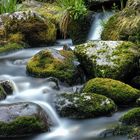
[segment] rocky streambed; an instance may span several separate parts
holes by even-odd
[[[55,40],[61,38],[60,31],[58,24],[60,17],[63,16],[58,6],[53,3],[43,3],[35,1],[28,3],[24,2],[24,11],[2,14],[0,16],[0,93],[0,138],[8,139],[29,140],[57,140],[83,140],[89,140],[93,139],[98,140],[140,140],[140,81],[140,68],[139,29],[140,25],[139,14],[139,0],[128,0],[126,6],[120,11],[116,12],[92,13],[90,10],[85,17],[79,21],[73,21],[70,25],[67,35],[73,40]],[[100,4],[108,3],[108,1],[99,1]],[[72,41],[76,44],[72,46]],[[86,39],[87,35],[90,41]],[[93,17],[93,21],[89,20]],[[92,23],[92,26],[88,26]],[[89,31],[89,37],[87,34]]]

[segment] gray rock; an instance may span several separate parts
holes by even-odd
[[[48,116],[43,110],[41,107],[33,103],[23,102],[22,103],[18,103],[3,105],[0,106],[0,113],[1,111],[0,118],[0,137],[2,137],[25,136],[35,134],[46,131],[49,131],[50,121]]]
[[[131,78],[132,79],[136,73],[137,72],[136,69],[138,69],[140,54],[140,52],[139,47],[134,44],[130,42],[116,41],[90,41],[90,42],[76,46],[75,50],[75,54],[79,60],[79,61],[83,67],[89,77],[99,77],[110,78],[120,80],[127,80]]]

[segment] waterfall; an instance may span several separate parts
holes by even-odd
[[[95,13],[92,17],[92,23],[88,36],[87,40],[101,40],[101,34],[103,30],[103,24],[105,24],[109,18],[113,15],[113,12],[98,12],[100,13]]]

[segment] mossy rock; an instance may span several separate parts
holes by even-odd
[[[139,68],[138,69],[140,55],[140,51],[138,46],[130,42],[118,41],[90,41],[86,43],[85,44],[77,45],[74,51],[78,59],[86,73],[89,78],[100,77],[106,78],[110,78],[123,81],[129,81],[137,73]]]
[[[129,134],[129,140],[139,140],[140,138],[140,127],[135,127],[137,128],[134,128],[132,132]]]
[[[71,85],[74,84],[78,83],[83,81],[84,77],[82,72],[78,65],[77,64],[76,65],[77,61],[72,51],[68,51],[62,50],[58,51],[53,49],[47,49],[42,51],[41,51],[30,59],[27,64],[27,72],[31,75],[37,77],[44,77],[42,78],[51,77],[55,77],[62,81],[63,82],[65,82]]]
[[[26,135],[31,134],[41,133],[44,128],[45,130],[45,126],[40,119],[35,117],[29,116],[25,116],[23,117],[18,117],[13,121],[8,123],[0,122],[0,136],[4,137],[5,136],[10,136],[10,135],[14,136],[19,135],[24,135],[22,136]]]
[[[9,104],[5,105],[1,105],[0,108],[1,113],[0,116],[0,136],[1,138],[6,137],[16,137],[33,135],[39,133],[47,131],[49,131],[50,124],[47,114],[43,111],[41,107],[37,105],[32,103],[27,103],[23,102],[21,103]]]
[[[79,44],[85,42],[87,39],[87,35],[91,26],[91,18],[93,13],[89,11],[88,10],[87,15],[83,16],[83,18],[79,18],[78,20],[73,20],[72,18],[68,26],[67,37],[67,38],[71,38],[75,44]],[[44,3],[42,6],[38,7],[34,6],[35,7],[28,7],[23,9],[28,10],[26,9],[30,8],[34,11],[35,11],[40,15],[46,18],[52,22],[54,24],[57,31],[57,38],[63,38],[63,33],[61,31],[60,27],[60,23],[64,14],[64,9],[59,6],[58,6],[57,2],[51,3],[51,4],[47,2],[48,3]]]
[[[84,87],[82,91],[83,92],[100,94],[112,99],[118,106],[124,105],[128,105],[129,106],[136,103],[136,101],[140,96],[140,91],[126,84],[116,80],[105,78],[94,78],[96,79],[92,79],[87,82]]]
[[[140,126],[140,107],[136,107],[138,108],[135,108],[129,111],[120,118],[120,120],[123,124],[127,125],[131,125]]]
[[[140,1],[138,0],[128,0],[127,5],[125,9],[117,13],[113,16],[110,19],[105,26],[103,31],[101,37],[103,40],[126,40],[134,42],[138,44],[140,43],[140,7]]]
[[[0,54],[1,54],[5,53],[19,50],[24,48],[27,46],[25,44],[21,43],[7,42],[9,43],[6,43],[2,45],[0,45]]]
[[[64,117],[74,118],[77,119],[92,118],[100,116],[105,116],[110,115],[114,112],[116,111],[116,106],[114,102],[110,99],[102,95],[95,94],[89,93],[75,93],[67,94],[69,93],[66,93],[58,95],[56,99],[55,104],[56,109],[61,116]]]
[[[46,43],[53,43],[56,39],[56,29],[54,24],[49,20],[43,17],[35,12],[29,11],[19,11],[21,12],[17,12],[10,14],[4,14],[0,16],[1,22],[2,20],[3,25],[0,29],[0,33],[1,31],[0,37],[1,35],[4,41],[5,37],[5,36],[8,41],[14,40],[16,43],[20,40],[28,44],[33,45],[41,44]],[[4,28],[2,28],[3,26]],[[4,31],[2,30],[4,29]],[[2,34],[3,32],[3,36]]]

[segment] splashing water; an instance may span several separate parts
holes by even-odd
[[[93,19],[92,25],[90,29],[89,34],[87,40],[101,40],[101,34],[103,30],[103,24],[105,24],[109,18],[113,15],[113,12],[98,12],[100,13],[96,13],[91,17],[93,17],[92,21]]]

